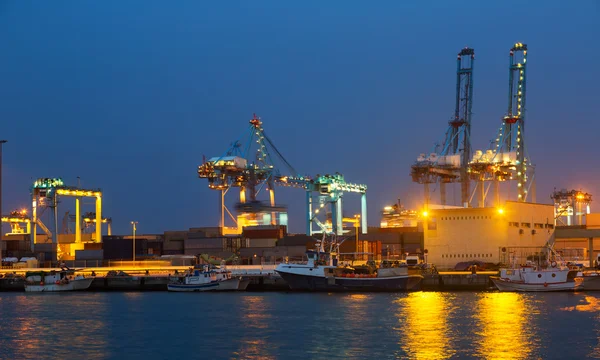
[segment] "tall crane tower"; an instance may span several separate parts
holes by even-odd
[[[518,197],[517,201],[526,201],[528,190],[527,164],[525,136],[526,82],[526,78],[527,44],[517,43],[511,49],[509,55],[509,77],[508,106],[507,113],[503,119],[503,126],[499,137],[501,142],[500,153],[510,153],[510,161],[514,158],[516,174]]]
[[[485,206],[486,193],[484,182],[490,180],[494,181],[494,190],[495,204],[499,205],[499,183],[509,180],[517,180],[517,201],[526,202],[531,189],[532,195],[531,200],[535,201],[535,190],[533,181],[534,175],[534,168],[528,157],[525,140],[526,83],[527,53],[527,44],[517,43],[509,51],[509,74],[508,107],[497,136],[488,150],[484,152],[480,150],[476,151],[469,166],[469,171],[473,179],[479,181],[480,197],[480,206]]]
[[[471,157],[471,145],[470,140],[472,112],[473,86],[473,69],[475,57],[474,49],[466,47],[457,54],[457,73],[455,109],[454,114],[450,121],[441,152],[434,151],[427,156],[422,153],[411,167],[411,175],[414,182],[424,184],[425,205],[426,209],[430,201],[429,184],[440,182],[440,198],[441,204],[445,205],[447,201],[446,196],[446,183],[461,182],[461,201],[463,205],[469,203],[470,180],[468,164]]]
[[[198,177],[208,179],[209,188],[221,191],[220,212],[220,223],[223,233],[239,234],[244,226],[243,218],[235,217],[225,204],[225,196],[231,188],[236,187],[240,189],[238,202],[235,208],[249,210],[254,213],[270,213],[269,221],[272,225],[276,224],[276,214],[280,212],[283,208],[275,205],[275,196],[274,191],[275,179],[282,176],[281,169],[286,168],[286,175],[296,175],[296,172],[275,146],[264,130],[261,119],[254,114],[253,118],[249,121],[248,138],[244,148],[239,140],[234,142],[224,155],[211,158],[198,167]],[[263,189],[269,192],[270,205],[260,203],[257,197]],[[225,213],[235,222],[235,227],[229,228],[225,226]],[[251,206],[245,206],[248,194]]]

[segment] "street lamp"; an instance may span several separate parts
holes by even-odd
[[[356,258],[358,258],[359,239],[359,224],[360,214],[356,214],[354,215],[355,221],[355,235],[356,249],[357,255],[356,253]]]
[[[133,262],[135,262],[135,257],[136,253],[135,248],[135,241],[136,229],[136,225],[139,223],[136,221],[131,221],[133,233],[133,242],[132,240],[133,246]]]
[[[7,142],[7,140],[0,140],[0,218],[2,214],[2,150],[3,144]],[[1,267],[2,254],[3,234],[2,223],[0,220],[0,265]]]

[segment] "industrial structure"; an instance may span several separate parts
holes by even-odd
[[[457,263],[463,262],[495,263],[506,262],[510,252],[526,248],[533,251],[544,246],[554,232],[553,205],[526,203],[519,201],[506,201],[501,207],[442,209],[430,209],[424,223],[424,244],[425,250],[428,254],[428,260],[441,269],[454,268]]]
[[[58,205],[60,196],[75,197],[76,213],[75,218],[80,220],[80,198],[87,197],[95,198],[96,220],[97,224],[102,222],[101,212],[102,208],[102,193],[100,189],[82,189],[78,187],[74,187],[66,186],[61,178],[40,178],[35,181],[31,188],[32,202],[32,217],[33,229],[31,240],[33,249],[37,241],[37,225],[46,233],[50,243],[54,244],[58,244]],[[50,230],[46,224],[42,221],[42,217],[49,208],[52,225]],[[92,240],[96,242],[101,242],[101,227],[97,226]],[[75,226],[75,243],[81,243],[81,226]]]
[[[26,208],[21,210],[14,210],[8,215],[1,217],[1,221],[4,222],[9,223],[11,228],[11,232],[7,234],[31,234],[31,221],[28,215]]]
[[[466,47],[458,53],[457,64],[456,97],[454,114],[450,121],[441,151],[436,150],[428,154],[420,154],[416,161],[411,167],[411,175],[413,181],[424,185],[424,194],[425,210],[430,206],[430,185],[439,182],[440,196],[440,201],[443,206],[447,204],[446,183],[461,182],[461,204],[467,206],[469,202],[470,177],[468,173],[468,166],[471,156],[471,127],[473,92],[473,69],[475,57],[474,49]]]
[[[554,201],[555,211],[554,215],[557,225],[567,226],[578,225],[584,225],[583,216],[590,214],[590,204],[592,200],[592,196],[591,194],[576,190],[567,191],[566,189],[561,189],[563,190],[553,192],[551,199]]]
[[[248,130],[248,139],[242,151],[242,143],[238,140],[234,142],[224,155],[211,158],[198,167],[198,177],[207,179],[209,188],[220,191],[220,226],[224,235],[241,233],[243,227],[249,225],[287,225],[287,213],[284,208],[275,204],[274,186],[276,177],[280,176],[281,166],[286,167],[288,172],[295,174],[295,170],[291,166],[283,157],[266,134],[262,126],[262,121],[254,114]],[[239,188],[239,201],[235,207],[240,211],[237,217],[226,206],[226,194],[234,187]],[[262,190],[269,193],[269,202],[265,203],[258,200],[258,196]],[[226,226],[226,213],[236,226],[230,227]],[[251,206],[246,205],[248,196]],[[280,161],[281,165],[275,164],[276,159]]]
[[[404,208],[401,203],[399,198],[397,203],[392,205],[385,206],[380,214],[382,215],[380,223],[380,228],[393,228],[414,227],[418,227],[419,218],[419,214],[417,211]]]
[[[458,55],[458,61],[455,115],[450,122],[442,148],[428,154],[421,154],[411,168],[412,181],[424,184],[424,210],[430,206],[430,184],[439,183],[440,203],[443,207],[447,204],[446,193],[446,183],[461,182],[461,207],[475,206],[484,207],[490,188],[486,183],[493,183],[493,204],[487,205],[500,206],[500,183],[509,180],[515,180],[517,187],[517,201],[526,202],[535,202],[534,167],[527,152],[525,137],[526,93],[527,44],[517,43],[509,51],[509,81],[507,110],[502,119],[502,124],[495,139],[487,150],[476,150],[473,154],[470,139],[472,114],[474,49],[464,48]],[[476,185],[471,192],[470,181],[475,181]]]
[[[299,188],[306,190],[307,214],[307,234],[312,235],[313,195],[318,194],[321,207],[331,208],[333,231],[341,235],[343,226],[342,197],[345,192],[356,192],[362,194],[361,213],[364,232],[367,228],[366,223],[367,216],[366,203],[366,185],[347,183],[342,174],[326,175],[317,175],[314,180],[308,176],[300,176],[274,145],[273,141],[266,135],[261,119],[255,115],[250,121],[248,141],[243,149],[241,141],[235,141],[223,156],[211,158],[198,167],[198,177],[207,179],[210,188],[221,192],[220,205],[220,226],[223,235],[232,234],[240,234],[244,226],[263,225],[287,225],[287,212],[284,206],[276,205],[274,189],[275,185]],[[239,201],[236,205],[237,217],[226,206],[226,194],[234,187],[239,188]],[[258,201],[258,195],[263,190],[269,192],[269,203]],[[226,227],[226,214],[236,226]],[[323,201],[323,197],[328,197],[334,201]]]
[[[477,186],[479,190],[479,206],[484,208],[489,188],[485,187],[485,181],[492,181],[494,185],[493,194],[494,198],[493,205],[498,207],[500,203],[500,183],[509,180],[516,180],[517,190],[517,201],[526,202],[535,202],[534,168],[528,155],[525,140],[526,88],[527,44],[517,43],[509,51],[509,75],[508,104],[507,111],[502,119],[502,124],[495,140],[485,152],[480,150],[475,151],[473,158],[469,165],[469,171],[473,180],[477,181]]]
[[[306,234],[310,236],[315,233],[320,233],[321,230],[314,231],[312,225],[315,219],[314,215],[323,212],[323,208],[331,214],[330,219],[330,223],[331,231],[338,235],[343,235],[343,208],[342,200],[345,193],[357,193],[361,195],[361,206],[360,221],[363,234],[367,233],[367,214],[366,185],[350,183],[346,182],[342,174],[336,173],[333,175],[317,175],[315,179],[307,177],[278,177],[277,184],[284,186],[298,187],[306,190],[306,204],[307,208],[306,217]],[[315,206],[317,202],[319,206]]]

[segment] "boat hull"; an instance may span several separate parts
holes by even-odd
[[[250,282],[250,279],[246,279],[242,278],[239,283],[238,290],[241,291],[245,291]]]
[[[94,278],[86,278],[82,279],[77,279],[69,281],[69,283],[65,284],[48,283],[43,285],[37,284],[25,284],[24,286],[26,292],[51,292],[72,291],[85,290],[89,288]]]
[[[282,278],[286,281],[291,290],[307,291],[346,292],[397,292],[419,290],[422,282],[423,277],[419,275],[408,275],[391,277],[371,278],[351,278],[329,277],[296,274],[283,271],[277,271]]]
[[[495,286],[501,291],[516,292],[540,292],[563,291],[573,291],[580,290],[584,287],[582,282],[571,281],[555,283],[529,283],[518,282],[502,279],[498,277],[490,277]]]
[[[240,279],[238,278],[221,281],[202,284],[183,284],[171,283],[167,285],[167,290],[175,292],[193,292],[216,291],[237,291],[239,287],[240,283]]]

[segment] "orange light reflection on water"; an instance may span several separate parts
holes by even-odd
[[[562,310],[567,311],[592,312],[599,312],[600,310],[600,299],[597,298],[592,296],[585,296],[584,299],[587,303],[570,307],[566,307],[560,309]]]
[[[446,359],[452,357],[456,352],[451,346],[449,339],[450,338],[448,320],[448,313],[450,310],[450,305],[447,298],[448,294],[436,292],[416,292],[407,294],[407,296],[396,301],[399,305],[403,305],[396,314],[399,323],[395,330],[401,332],[399,343],[409,359]]]
[[[490,359],[522,359],[530,356],[535,346],[534,332],[527,328],[528,317],[534,310],[531,305],[530,300],[522,294],[509,292],[498,292],[496,293],[487,293],[480,296],[477,304],[475,317],[479,323],[479,337],[477,349],[479,356]]]
[[[241,321],[239,325],[245,329],[246,336],[241,340],[241,348],[235,353],[236,357],[247,359],[268,360],[277,358],[269,352],[268,339],[262,335],[268,330],[270,321],[273,321],[271,313],[269,309],[269,305],[265,304],[264,297],[258,296],[244,296]]]

